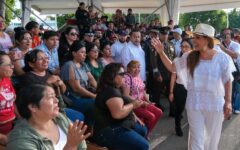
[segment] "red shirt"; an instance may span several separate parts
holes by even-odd
[[[41,44],[41,40],[39,36],[33,36],[32,40],[32,44],[31,48],[34,48]]]
[[[13,120],[15,118],[14,107],[14,102],[16,98],[15,90],[14,89],[10,80],[10,79],[5,77],[5,78],[2,79],[2,81],[0,81],[0,125],[3,122],[10,120]]]

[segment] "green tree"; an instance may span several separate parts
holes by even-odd
[[[225,11],[221,10],[215,10],[213,11],[209,11],[197,12],[181,14],[180,16],[180,20],[179,24],[182,28],[183,27],[188,24],[193,26],[195,29],[195,26],[199,23],[204,23],[212,25],[216,30],[218,33],[222,29],[227,26],[227,15]]]
[[[152,20],[156,20],[155,19],[160,17],[159,14],[140,14],[140,19],[141,23],[145,23],[150,24]]]
[[[12,21],[10,20],[13,20],[16,16],[12,11],[14,11],[17,15],[18,16],[20,16],[21,12],[20,9],[16,9],[15,6],[16,0],[6,0],[6,2],[7,6],[5,7],[5,21],[6,25],[10,25],[8,24]],[[10,8],[7,7],[8,5]]]
[[[63,14],[61,15],[57,15],[57,25],[59,29],[61,27],[66,23],[67,19],[73,18],[74,16],[74,14]]]
[[[240,11],[237,11],[237,9],[233,9],[228,15],[230,16],[228,16],[229,22],[229,27],[232,28],[240,28]]]

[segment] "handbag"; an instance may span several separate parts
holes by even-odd
[[[57,97],[59,100],[59,106],[60,108],[71,107],[73,104],[72,100],[65,95],[63,94],[61,94],[60,89],[60,87],[59,86],[55,87],[57,88]]]

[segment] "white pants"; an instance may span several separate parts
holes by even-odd
[[[188,146],[188,150],[218,150],[218,146],[221,134],[223,120],[224,118],[223,112],[212,111],[196,110],[188,110],[187,108],[187,114],[189,125],[189,133]]]

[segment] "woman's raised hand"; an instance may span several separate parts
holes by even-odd
[[[159,39],[154,38],[152,39],[151,40],[151,44],[157,52],[159,55],[164,52],[164,46]]]
[[[65,146],[64,150],[70,150],[77,149],[78,145],[84,140],[88,138],[91,134],[92,133],[85,133],[87,129],[87,125],[83,125],[85,124],[81,121],[80,124],[78,120],[77,120],[72,124],[71,122],[68,129],[67,140],[67,142]]]

